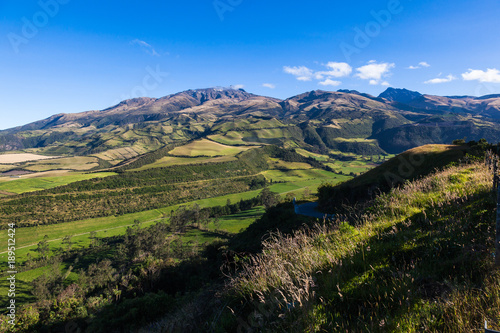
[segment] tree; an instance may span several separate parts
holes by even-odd
[[[49,236],[45,235],[42,241],[41,241],[37,244],[37,248],[35,251],[39,253],[42,260],[47,260],[48,258],[49,248],[48,241],[48,237]]]
[[[296,196],[295,193],[291,192],[288,192],[285,197],[285,200],[288,202],[292,202],[294,197]]]
[[[309,187],[306,186],[303,193],[303,199],[309,198],[311,196],[311,192],[309,188]]]
[[[71,250],[72,244],[73,244],[71,240],[72,236],[73,235],[66,235],[63,239],[61,243],[66,245],[66,249],[67,251]]]
[[[276,205],[280,202],[280,198],[279,194],[276,193],[271,191],[266,187],[261,191],[260,195],[261,201],[265,208],[268,209]]]
[[[97,242],[96,231],[91,231],[89,237],[91,241],[91,245],[92,247],[97,246]]]

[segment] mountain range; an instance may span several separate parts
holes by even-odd
[[[441,96],[427,95],[404,89],[389,88],[377,97],[352,90],[340,90],[336,92],[316,90],[297,95],[284,100],[252,94],[241,89],[223,88],[210,88],[185,91],[160,98],[143,97],[126,100],[105,110],[66,114],[59,114],[22,126],[0,131],[0,151],[31,150],[41,153],[56,155],[90,155],[123,148],[139,154],[158,149],[165,145],[203,138],[229,145],[252,145],[266,143],[277,144],[286,147],[300,147],[319,152],[338,151],[342,153],[370,154],[397,153],[423,144],[436,143],[450,143],[456,139],[478,140],[484,138],[491,142],[500,142],[500,95],[491,95],[479,97],[465,96]]]

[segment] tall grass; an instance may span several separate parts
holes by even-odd
[[[406,183],[400,188],[378,197],[353,221],[326,221],[310,229],[304,229],[287,236],[278,232],[268,235],[262,254],[241,258],[239,271],[229,279],[226,296],[232,300],[226,321],[218,323],[225,329],[264,331],[413,332],[470,332],[484,327],[484,320],[488,320],[490,327],[500,327],[500,273],[495,270],[491,254],[494,248],[494,196],[491,190],[492,177],[483,164],[474,164],[447,168],[416,181]]]

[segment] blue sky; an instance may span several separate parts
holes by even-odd
[[[281,1],[241,0],[140,1],[51,0],[30,1],[0,0],[0,97],[2,101],[0,130],[45,118],[54,114],[104,109],[124,99],[141,96],[158,97],[189,89],[223,86],[241,87],[250,92],[284,99],[309,90],[353,89],[377,95],[389,86],[409,89],[436,95],[481,95],[500,93],[500,36],[499,32],[500,1],[418,1],[414,0],[354,1]]]

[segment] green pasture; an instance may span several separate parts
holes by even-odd
[[[249,149],[254,147],[238,147],[225,145],[212,141],[205,139],[200,139],[202,140],[195,141],[183,146],[176,148],[169,152],[170,155],[179,156],[227,156],[225,155],[233,156],[241,152]]]
[[[221,230],[232,233],[238,233],[245,229],[257,219],[261,217],[265,213],[265,209],[261,206],[234,214],[226,216],[221,217],[217,223],[213,219],[207,226],[207,230]]]
[[[296,151],[299,154],[306,157],[311,157],[319,161],[323,161],[321,162],[327,161],[329,160],[329,156],[326,155],[313,153],[301,148],[297,148]]]
[[[100,173],[92,173],[88,174],[80,173],[62,173],[58,176],[23,178],[16,178],[16,179],[4,177],[0,178],[0,191],[5,191],[18,194],[22,193],[47,189],[79,181],[95,178],[100,178],[115,175],[113,172],[102,172]]]
[[[128,170],[131,171],[139,171],[154,168],[166,167],[170,166],[179,165],[184,165],[204,163],[211,163],[224,162],[234,160],[236,160],[236,158],[232,156],[228,156],[208,157],[204,156],[194,157],[184,157],[170,156],[166,156],[150,164],[145,165],[139,168]]]

